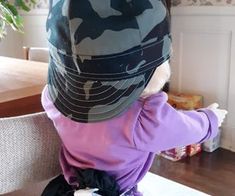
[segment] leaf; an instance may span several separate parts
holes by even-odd
[[[6,5],[9,10],[11,11],[13,15],[18,15],[18,11],[17,11],[16,7],[11,4],[7,3]]]
[[[6,35],[7,34],[6,29],[6,25],[4,21],[2,20],[0,20],[0,40],[4,38]]]
[[[23,32],[23,20],[21,16],[19,15],[18,10],[30,11],[31,5],[32,4],[36,4],[37,0],[0,0],[0,39],[4,37],[6,34],[6,25],[9,25],[12,29],[17,31],[19,32]]]
[[[23,0],[15,0],[15,6],[16,6],[24,10],[25,11],[30,11],[30,9]]]

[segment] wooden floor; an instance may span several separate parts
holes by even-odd
[[[212,153],[203,152],[190,158],[187,158],[181,161],[175,162],[170,161],[164,158],[158,156],[155,160],[153,165],[151,171],[161,176],[172,180],[201,191],[214,196],[235,196],[235,153],[227,150],[222,149],[218,149]]]

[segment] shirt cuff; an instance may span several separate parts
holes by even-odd
[[[214,112],[209,109],[205,108],[204,108],[197,110],[199,112],[203,112],[207,117],[209,122],[209,126],[208,131],[206,135],[203,139],[199,141],[199,143],[203,143],[205,141],[209,139],[214,139],[212,138],[216,137],[219,132],[218,121],[218,119]]]

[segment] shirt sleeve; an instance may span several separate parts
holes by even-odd
[[[143,102],[143,107],[138,119],[134,135],[134,140],[136,147],[140,150],[152,152],[157,152],[196,143],[200,143],[210,138],[215,137],[218,133],[218,121],[216,116],[211,110],[204,108],[204,109],[188,111],[180,111],[175,109],[167,103],[167,96],[164,92],[155,96],[149,97]]]

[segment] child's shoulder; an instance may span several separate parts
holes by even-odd
[[[167,102],[168,98],[167,92],[166,94],[164,91],[159,91],[161,92],[158,92],[149,96],[145,98],[141,97],[137,100],[140,102],[143,102],[144,104],[149,103],[153,103],[157,101],[158,102]]]

